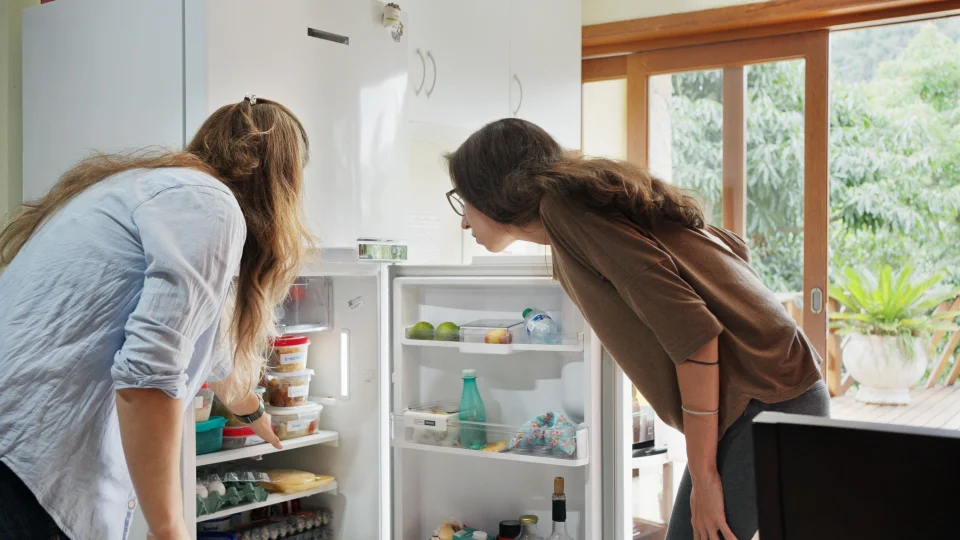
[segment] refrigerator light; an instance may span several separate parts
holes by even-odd
[[[349,388],[350,382],[350,331],[347,329],[342,329],[340,337],[340,396],[342,400],[349,400],[350,396],[350,392]]]

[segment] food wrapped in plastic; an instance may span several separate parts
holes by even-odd
[[[332,476],[324,475],[319,475],[310,472],[294,470],[272,470],[268,472],[270,478],[270,482],[261,482],[261,485],[267,490],[274,493],[283,493],[288,494],[304,492],[324,487],[332,483],[336,479]]]

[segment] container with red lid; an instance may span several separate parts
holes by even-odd
[[[199,423],[209,420],[213,403],[214,393],[207,383],[204,383],[194,399],[193,405],[195,416],[195,422]]]
[[[223,427],[223,435],[222,450],[236,449],[263,443],[265,441],[255,434],[252,428],[248,426],[242,427]]]
[[[307,353],[310,342],[309,338],[305,336],[283,336],[270,341],[272,349],[267,362],[267,367],[273,371],[278,372],[296,372],[305,370],[307,365]]]

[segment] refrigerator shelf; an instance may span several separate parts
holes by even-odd
[[[280,452],[314,445],[331,443],[335,446],[338,442],[339,436],[336,431],[321,431],[315,434],[281,441],[284,450],[278,450],[271,445],[266,443],[230,450],[225,450],[197,456],[196,461],[196,466],[204,466]]]
[[[265,507],[292,500],[305,498],[324,493],[336,494],[339,484],[335,481],[330,484],[321,488],[294,494],[270,494],[265,501],[230,507],[212,514],[197,517],[196,522],[202,522],[224,518],[238,513]]]
[[[277,330],[280,335],[302,334],[309,333],[325,332],[331,329],[329,326],[321,324],[304,324],[288,326],[281,324],[277,324]]]
[[[523,352],[584,352],[583,333],[563,335],[558,344],[539,344],[531,343],[525,338],[515,337],[513,343],[505,344],[492,344],[471,342],[409,339],[405,337],[400,340],[403,346],[433,348],[448,348],[459,349],[460,353],[477,354],[505,355]]]
[[[456,412],[452,416],[441,410],[434,416],[418,410],[416,414],[393,413],[392,418],[391,446],[407,449],[483,458],[571,467],[580,467],[588,464],[588,428],[584,425],[575,426],[561,417],[562,424],[550,427],[532,427],[528,424],[522,426],[469,422],[456,420]],[[483,430],[489,449],[477,450],[459,447],[467,430]],[[527,440],[521,447],[507,448],[512,441]],[[569,454],[561,448],[574,448]]]

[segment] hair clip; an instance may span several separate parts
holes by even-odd
[[[248,101],[249,101],[251,106],[256,104],[257,100],[256,94],[252,94],[248,93],[249,94],[246,94],[244,99]]]

